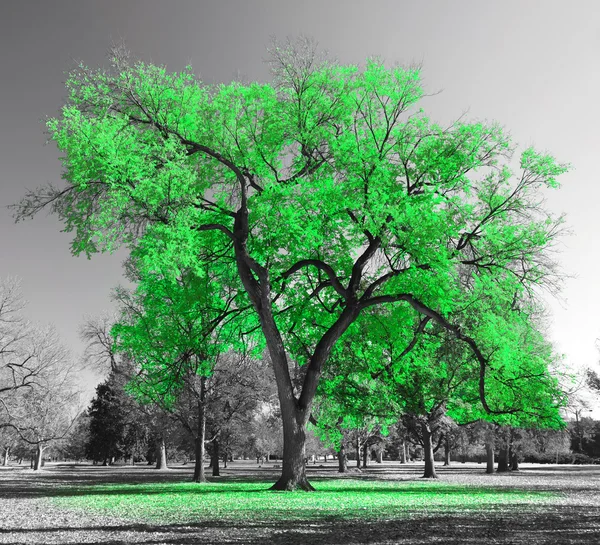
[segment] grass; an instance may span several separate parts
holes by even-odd
[[[446,545],[598,545],[600,541],[600,466],[532,466],[524,464],[518,473],[486,475],[481,464],[457,464],[449,468],[439,468],[440,480],[421,480],[422,468],[419,464],[400,464],[389,462],[340,478],[334,462],[309,468],[309,478],[317,492],[274,492],[267,490],[279,474],[274,467],[259,468],[250,461],[237,461],[206,485],[190,482],[193,468],[189,465],[159,472],[147,467],[105,467],[86,465],[49,465],[41,473],[22,468],[0,468],[0,544],[94,544],[191,545],[205,542],[215,545],[363,545],[430,545],[437,542]]]
[[[176,523],[223,520],[237,523],[264,521],[294,522],[309,519],[313,520],[350,519],[373,520],[402,518],[413,512],[446,513],[486,510],[508,506],[522,511],[538,504],[551,502],[560,499],[560,495],[552,492],[523,490],[511,488],[479,487],[438,481],[385,481],[338,479],[313,480],[317,492],[272,492],[261,482],[226,482],[202,484],[190,483],[165,483],[149,485],[98,485],[60,491],[53,501],[57,508],[77,510],[147,522]]]

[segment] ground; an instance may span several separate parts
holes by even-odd
[[[508,474],[485,475],[483,465],[457,463],[449,468],[438,468],[439,480],[421,480],[422,465],[385,462],[361,472],[353,472],[340,479],[334,463],[311,465],[307,473],[317,492],[275,493],[267,490],[279,471],[268,463],[259,468],[251,461],[237,461],[206,485],[190,483],[193,467],[178,465],[168,471],[157,471],[146,466],[113,467],[67,464],[48,465],[38,473],[22,467],[0,468],[0,543],[95,543],[109,545],[136,543],[148,545],[171,544],[284,544],[288,545],[417,544],[596,544],[600,543],[600,466],[523,465],[521,471]]]

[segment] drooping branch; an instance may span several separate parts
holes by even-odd
[[[480,400],[485,411],[490,414],[507,414],[518,412],[518,409],[497,411],[493,410],[487,402],[485,392],[485,379],[488,366],[488,359],[484,356],[475,340],[471,337],[463,333],[462,329],[457,325],[452,323],[445,318],[438,312],[424,304],[411,294],[406,293],[393,295],[373,297],[369,299],[360,298],[359,307],[361,310],[378,304],[405,301],[409,303],[412,307],[420,313],[432,319],[468,345],[479,363],[480,370],[479,375],[479,394]]]

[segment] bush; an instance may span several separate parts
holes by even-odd
[[[523,462],[529,463],[548,464],[568,464],[577,463],[573,461],[574,454],[569,452],[559,453],[558,456],[554,453],[547,453],[529,452],[523,455]],[[578,462],[581,463],[591,463],[589,462]]]

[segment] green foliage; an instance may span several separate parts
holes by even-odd
[[[134,270],[138,284],[136,290],[130,293],[122,289],[117,290],[116,295],[121,304],[122,319],[112,327],[111,333],[115,339],[115,349],[128,355],[138,367],[138,371],[129,383],[128,388],[140,401],[149,402],[160,400],[161,405],[167,408],[172,407],[190,375],[211,376],[219,355],[240,346],[239,340],[227,326],[232,317],[244,311],[235,305],[235,294],[204,271],[203,276],[182,268],[178,277],[172,277],[153,270],[143,270],[144,260],[138,259],[136,267],[130,262],[130,271]]]
[[[513,176],[511,157],[514,146],[502,128],[494,124],[460,121],[443,128],[415,108],[423,92],[418,68],[386,68],[380,60],[370,58],[363,69],[301,58],[291,50],[275,49],[274,85],[253,83],[207,86],[188,68],[177,74],[147,63],[115,64],[111,72],[80,67],[67,79],[68,99],[59,117],[48,121],[50,136],[62,152],[66,190],[28,195],[18,207],[18,215],[25,218],[49,203],[73,233],[73,252],[89,255],[127,243],[144,275],[138,296],[143,305],[156,294],[150,323],[117,332],[131,350],[140,352],[147,338],[159,341],[152,359],[144,362],[148,376],[160,378],[179,355],[203,352],[199,361],[210,361],[207,346],[190,346],[174,331],[182,325],[165,316],[166,289],[177,317],[191,316],[194,324],[219,300],[227,300],[226,289],[234,290],[238,308],[250,303],[260,318],[250,330],[268,334],[282,400],[292,398],[287,363],[273,352],[282,343],[288,357],[311,367],[303,407],[308,409],[327,356],[340,357],[335,344],[346,329],[358,358],[367,362],[366,374],[358,383],[376,397],[381,387],[371,379],[380,370],[382,339],[368,345],[379,326],[369,309],[385,307],[390,341],[406,347],[425,315],[460,339],[478,356],[476,365],[461,348],[453,349],[452,365],[459,365],[461,378],[483,372],[488,385],[478,393],[490,395],[487,412],[521,411],[535,394],[525,377],[543,376],[550,357],[532,328],[507,311],[533,297],[533,288],[557,281],[548,253],[560,232],[562,219],[551,217],[539,204],[538,189],[557,187],[557,177],[568,169],[550,156],[527,149],[521,155],[520,172]],[[401,398],[388,393],[382,398],[401,406],[418,394],[417,405],[427,411],[450,370],[435,362],[443,349],[438,338],[425,337],[411,357],[392,362],[394,382],[405,389]],[[170,295],[183,269],[201,282],[200,290],[180,303]],[[478,390],[469,382],[454,399],[456,415],[470,405]],[[556,400],[551,386],[539,401],[550,405]],[[359,317],[365,321],[365,337],[352,325]],[[193,342],[207,340],[205,322]]]

